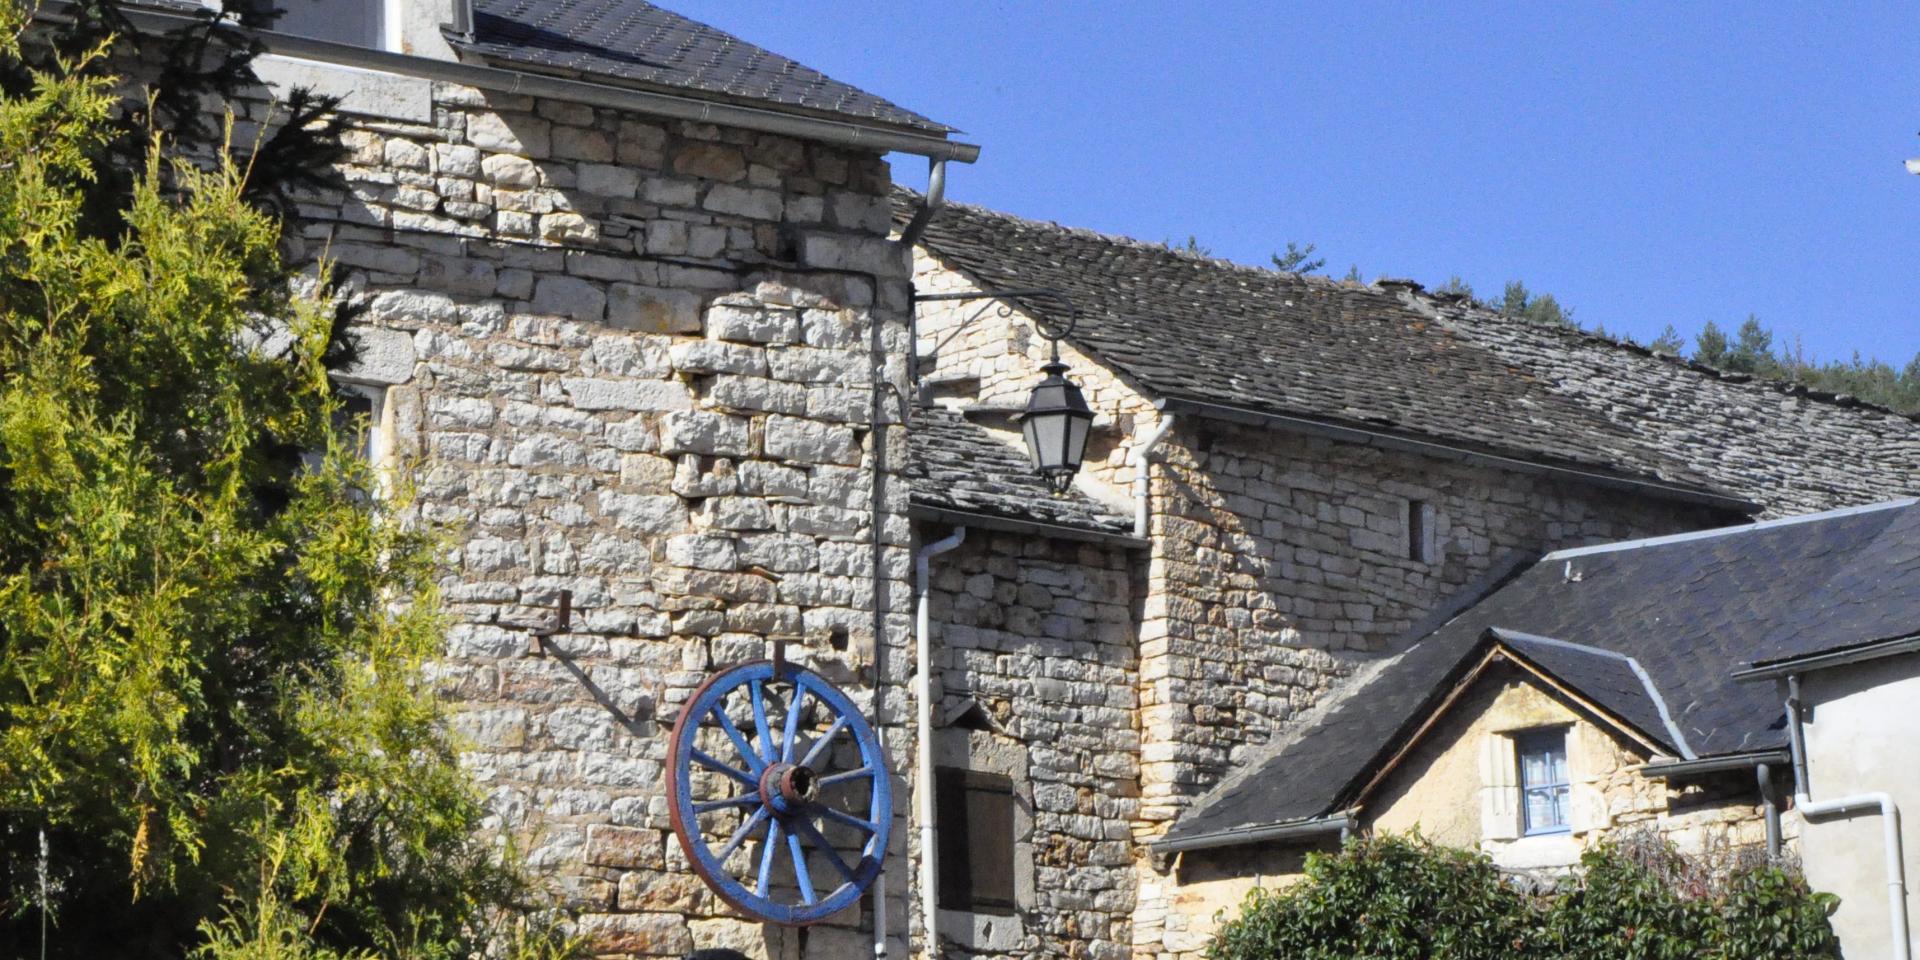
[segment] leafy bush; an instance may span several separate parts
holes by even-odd
[[[1661,841],[1638,836],[1594,847],[1584,855],[1579,868],[1555,889],[1534,895],[1524,879],[1505,875],[1482,853],[1435,846],[1417,835],[1351,839],[1338,853],[1310,855],[1303,880],[1283,891],[1252,890],[1235,918],[1222,924],[1207,951],[1208,960],[1481,960],[1519,954],[1543,960],[1746,960],[1830,960],[1839,956],[1828,920],[1836,898],[1811,892],[1800,875],[1774,863],[1740,863],[1716,872]]]

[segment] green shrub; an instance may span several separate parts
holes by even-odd
[[[1482,853],[1435,846],[1417,835],[1351,839],[1339,852],[1310,855],[1303,880],[1283,891],[1252,890],[1236,917],[1222,923],[1207,951],[1208,960],[1413,960],[1417,958],[1480,960],[1519,954],[1544,960],[1830,960],[1839,956],[1828,918],[1837,899],[1812,892],[1798,874],[1774,862],[1716,862],[1682,855],[1662,840],[1636,836],[1594,847],[1583,856],[1579,868],[1548,893],[1530,894],[1531,881],[1504,874]]]
[[[1352,839],[1338,854],[1311,854],[1307,860],[1305,880],[1283,892],[1253,891],[1237,919],[1221,927],[1207,955],[1213,960],[1347,960],[1358,957],[1398,960],[1490,957],[1529,946],[1535,927],[1527,901],[1482,854],[1435,846],[1419,837],[1386,836]]]

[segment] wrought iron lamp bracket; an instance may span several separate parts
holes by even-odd
[[[1064,307],[1065,323],[1057,325],[1055,320],[1034,313],[1033,318],[1039,333],[1050,342],[1051,360],[1057,362],[1059,358],[1059,341],[1073,334],[1079,319],[1079,308],[1070,295],[1061,289],[1048,287],[1031,287],[921,294],[916,292],[912,297],[912,310],[916,312],[919,304],[929,302],[962,302],[980,300],[996,301],[987,304],[967,318],[935,346],[932,356],[937,356],[943,348],[978,319],[990,310],[1003,319],[1013,316],[1013,307],[1006,301],[1029,300],[1053,301]],[[915,349],[910,351],[910,380],[916,388],[920,383],[919,352]]]

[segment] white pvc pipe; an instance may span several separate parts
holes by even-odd
[[[923,547],[915,557],[916,591],[916,655],[918,659],[915,687],[917,732],[915,802],[920,844],[919,890],[926,960],[937,960],[939,953],[937,891],[937,856],[934,796],[934,769],[931,690],[932,654],[930,611],[930,562],[932,558],[957,548],[966,540],[967,528],[962,525],[946,538]]]
[[[872,951],[875,958],[884,958],[888,956],[886,889],[886,874],[884,868],[875,878],[872,886],[873,896],[873,942]],[[881,851],[881,855],[884,863],[885,851]]]
[[[1148,531],[1150,492],[1150,464],[1149,455],[1171,430],[1175,418],[1173,414],[1163,413],[1156,428],[1143,443],[1136,446],[1133,455],[1135,470],[1134,487],[1135,509],[1134,537],[1147,537]]]
[[[1790,746],[1794,756],[1796,779],[1795,804],[1805,818],[1849,813],[1862,810],[1877,810],[1882,820],[1890,917],[1889,922],[1893,960],[1911,960],[1911,944],[1907,909],[1904,867],[1898,807],[1892,796],[1884,792],[1869,792],[1831,800],[1815,801],[1811,799],[1806,777],[1807,763],[1801,719],[1798,676],[1787,677],[1789,690],[1787,709],[1789,720]],[[1803,834],[1803,845],[1810,838]]]

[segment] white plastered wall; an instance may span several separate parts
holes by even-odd
[[[1920,814],[1920,671],[1920,653],[1810,673],[1802,679],[1802,697],[1808,708],[1805,726],[1809,794],[1816,802],[1867,792],[1891,793],[1902,813],[1908,917],[1920,919],[1920,896],[1914,889],[1920,874],[1920,841],[1912,826]],[[1824,818],[1802,825],[1800,849],[1807,876],[1814,889],[1838,894],[1842,899],[1832,921],[1848,959],[1888,957],[1891,951],[1882,820],[1873,810],[1847,816]]]

